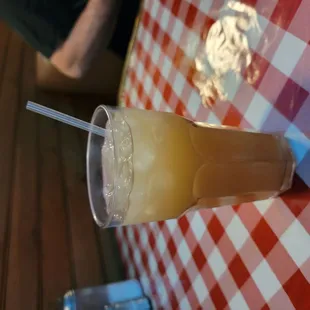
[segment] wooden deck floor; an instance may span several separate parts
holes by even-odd
[[[89,119],[95,105],[101,102],[101,98],[76,97],[60,94],[49,94],[37,91],[35,87],[35,52],[23,43],[19,37],[8,30],[4,25],[0,23],[0,211],[0,309],[17,310],[54,309],[55,301],[70,289],[97,285],[122,279],[124,274],[120,262],[113,230],[99,232],[92,219],[89,208],[85,178],[85,156],[86,136],[79,131],[39,116],[25,110],[25,103],[29,99],[84,118]],[[107,259],[111,252],[114,256],[113,260]]]

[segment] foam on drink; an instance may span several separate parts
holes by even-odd
[[[133,172],[132,161],[133,149],[131,133],[127,123],[122,118],[121,114],[117,113],[114,119],[106,123],[106,135],[104,143],[101,150],[103,173],[103,197],[105,197],[108,214],[118,220],[123,221],[128,207],[128,198],[132,188],[133,178]]]

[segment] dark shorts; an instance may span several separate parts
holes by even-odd
[[[141,0],[123,0],[120,10],[117,23],[116,28],[112,37],[108,48],[124,59],[125,59],[127,52],[128,46],[130,42],[135,22],[136,18],[138,14]]]

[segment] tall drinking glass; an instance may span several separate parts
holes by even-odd
[[[295,166],[294,160],[286,139],[279,135],[242,131],[226,127],[217,127],[202,123],[195,123],[177,115],[170,113],[124,108],[113,109],[100,105],[94,113],[91,123],[106,129],[107,135],[103,137],[90,133],[87,152],[87,173],[89,198],[94,218],[99,226],[104,227],[132,224],[176,218],[193,208],[209,208],[271,198],[290,188]]]

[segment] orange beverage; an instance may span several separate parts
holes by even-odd
[[[241,131],[225,127],[216,127],[201,123],[195,123],[171,113],[122,108],[110,111],[100,106],[95,113],[93,123],[107,128],[109,133],[105,139],[101,138],[95,143],[94,136],[90,133],[88,153],[93,145],[101,145],[101,161],[93,164],[88,159],[88,175],[99,164],[103,177],[100,185],[103,189],[101,199],[94,201],[92,190],[94,181],[89,180],[89,191],[93,212],[98,224],[104,227],[108,226],[132,224],[176,218],[192,208],[209,208],[269,198],[277,195],[290,187],[295,163],[285,138],[278,135]],[[102,116],[98,122],[98,113]]]

